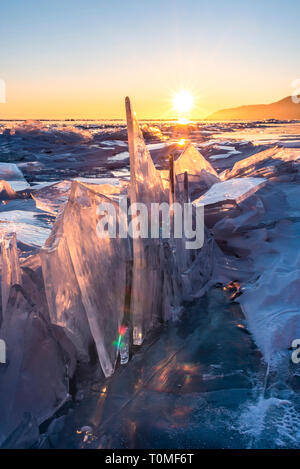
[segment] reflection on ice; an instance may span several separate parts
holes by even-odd
[[[16,233],[17,239],[18,240],[30,246],[43,246],[50,233],[51,229],[48,222],[41,218],[37,212],[24,211],[18,210],[11,210],[11,211],[0,212],[0,235],[2,236],[6,233]]]

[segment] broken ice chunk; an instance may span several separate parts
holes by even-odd
[[[176,159],[174,163],[174,167],[176,175],[182,174],[182,173],[186,172],[190,175],[200,175],[203,170],[217,177],[218,176],[216,172],[212,166],[209,161],[207,161],[201,153],[195,148],[193,144],[189,144],[184,150],[177,160]]]
[[[234,155],[241,154],[241,152],[237,150],[233,149],[233,150],[226,153],[215,154],[211,156],[210,155],[210,159],[214,161],[215,160],[221,159],[228,158]],[[224,147],[227,149],[230,147]]]
[[[12,188],[10,184],[4,180],[0,180],[0,199],[5,200],[14,199],[18,197],[16,193]]]
[[[214,184],[204,195],[197,199],[192,202],[195,206],[203,204],[204,206],[216,204],[220,202],[227,201],[231,201],[239,203],[254,193],[263,186],[267,181],[263,178],[248,178],[239,178],[231,179]]]
[[[32,191],[31,195],[34,200],[36,204],[36,207],[52,214],[57,215],[62,204],[66,202],[68,199],[71,185],[71,181],[62,181],[40,189]]]
[[[83,362],[89,362],[89,349],[93,341],[85,310],[83,304],[80,290],[69,251],[67,241],[63,235],[63,221],[59,217],[53,231],[40,253],[42,264],[43,274],[50,317],[50,321],[54,324],[63,327],[66,333],[75,346],[78,359]]]
[[[86,343],[83,337],[90,331],[95,342],[100,363],[106,377],[113,373],[117,358],[118,350],[113,344],[117,338],[120,325],[123,319],[126,277],[126,264],[129,254],[129,239],[113,238],[109,236],[102,238],[97,235],[97,227],[100,217],[98,210],[99,204],[110,203],[116,209],[116,222],[119,223],[119,205],[113,201],[79,183],[74,181],[72,185],[70,197],[63,211],[58,217],[53,231],[42,252],[44,277],[48,299],[52,290],[61,292],[54,300],[48,301],[52,316],[64,321],[68,330],[73,332],[75,338],[81,337],[82,343]],[[76,292],[72,290],[72,295],[67,295],[67,300],[64,305],[66,291],[64,285],[72,281],[73,287],[78,284],[80,296],[76,286]],[[59,275],[57,269],[60,264]],[[81,297],[81,303],[77,301]],[[78,348],[77,339],[75,344]]]
[[[219,178],[216,172],[212,166],[192,144],[188,144],[187,146],[178,158],[174,162],[174,171],[176,178],[176,198],[178,201],[183,203],[185,197],[184,182],[185,173],[188,178],[189,192],[188,196],[192,199],[200,196],[211,187],[214,183],[219,182]],[[160,173],[164,183],[165,188],[167,188],[169,184],[169,171],[161,170]]]
[[[14,191],[20,191],[28,188],[30,186],[29,185],[25,179],[21,171],[16,164],[8,163],[0,163],[0,180],[4,180],[9,182],[10,185]]]
[[[249,157],[243,159],[235,163],[231,171],[226,171],[226,178],[246,176],[253,176],[260,175],[264,177],[273,176],[275,175],[282,164],[296,161],[300,159],[300,149],[286,148],[275,146],[264,151],[259,152]]]

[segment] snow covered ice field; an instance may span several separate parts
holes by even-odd
[[[14,417],[14,424],[0,423],[0,446],[10,447],[195,448],[300,448],[300,368],[291,362],[291,342],[300,337],[300,123],[294,122],[194,122],[184,126],[171,121],[140,122],[144,138],[156,168],[164,185],[171,151],[178,169],[185,166],[190,175],[189,186],[191,201],[204,203],[207,241],[197,264],[191,264],[188,273],[171,271],[183,288],[180,304],[165,305],[166,322],[149,326],[142,345],[133,347],[133,357],[126,366],[120,366],[111,345],[112,338],[102,338],[105,320],[96,331],[92,326],[93,307],[101,309],[101,297],[107,312],[114,311],[116,328],[123,309],[123,299],[116,303],[117,291],[126,290],[128,247],[124,244],[108,247],[104,253],[97,248],[91,235],[94,213],[88,198],[96,204],[103,194],[114,199],[124,192],[129,184],[130,164],[126,123],[120,121],[29,122],[0,122],[0,178],[2,186],[0,211],[2,307],[0,337],[25,344],[21,351],[8,349],[8,363],[0,367],[0,401]],[[43,359],[53,363],[37,378],[39,367],[32,342],[38,344]],[[33,377],[36,402],[31,402],[25,374]],[[187,164],[193,154],[189,142],[201,153],[196,166]],[[162,288],[152,269],[150,277],[156,297]],[[10,364],[21,362],[17,378],[10,369]],[[14,385],[18,391],[14,401],[6,398]],[[103,341],[107,356],[94,346]],[[100,299],[93,293],[102,282]],[[163,292],[168,296],[171,288],[166,282]],[[181,311],[172,322],[171,311]],[[87,258],[91,272],[86,272],[84,262]],[[112,296],[104,300],[108,288],[112,289]],[[27,406],[22,408],[22,393]]]

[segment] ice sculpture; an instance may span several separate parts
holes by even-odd
[[[117,218],[119,224],[119,205],[115,202],[75,181],[72,184],[70,196],[63,213],[59,215],[53,231],[44,248],[41,252],[44,278],[51,318],[53,322],[64,324],[78,351],[87,354],[90,333],[95,341],[100,363],[106,377],[113,373],[118,354],[118,350],[113,343],[117,339],[120,327],[123,322],[126,279],[126,264],[130,255],[128,239],[106,237],[100,239],[97,234],[97,225],[100,219],[98,212],[98,205],[107,201],[115,207]]]

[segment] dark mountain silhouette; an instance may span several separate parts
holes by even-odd
[[[207,119],[212,120],[261,120],[268,119],[289,120],[300,119],[300,103],[296,104],[292,101],[292,97],[287,97],[279,101],[269,104],[247,105],[234,108],[223,109],[213,113],[208,116]]]

